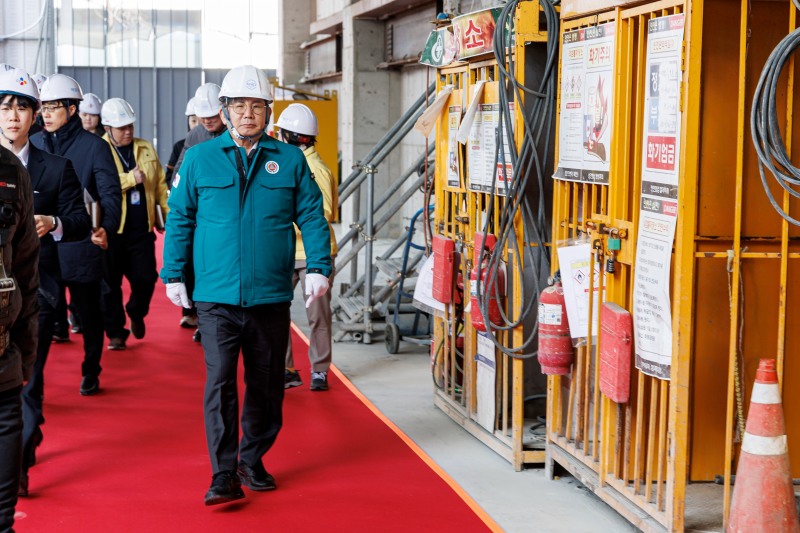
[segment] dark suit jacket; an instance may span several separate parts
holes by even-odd
[[[63,232],[62,242],[77,241],[85,238],[91,231],[91,221],[84,204],[82,190],[78,177],[70,160],[46,152],[29,143],[28,172],[30,176],[34,203],[34,215],[58,216]],[[40,238],[40,249],[39,268],[41,280],[40,290],[44,292],[43,296],[50,302],[52,297],[58,298],[58,285],[61,281],[58,253],[58,245],[49,233]]]
[[[101,138],[83,129],[79,116],[75,113],[66,124],[53,133],[41,132],[30,138],[31,143],[40,149],[69,159],[77,174],[82,187],[100,204],[102,216],[101,225],[109,235],[116,233],[120,226],[122,193],[119,174],[113,159],[110,146]],[[103,278],[106,262],[105,251],[91,242],[88,233],[84,239],[60,244],[59,253],[63,279],[68,282],[83,283],[99,282]]]

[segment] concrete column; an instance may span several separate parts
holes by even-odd
[[[376,65],[384,59],[384,23],[368,20],[354,20],[349,6],[343,13],[341,102],[340,133],[343,178],[347,177],[353,164],[369,152],[393,123],[392,96],[392,76],[386,71],[376,71]],[[380,166],[375,182],[376,198],[380,198],[380,191],[385,190],[389,180],[390,162],[386,161]],[[343,227],[348,227],[353,221],[353,202],[348,200],[341,211]],[[367,194],[361,194],[361,215],[365,213],[363,204]]]
[[[315,0],[281,0],[278,8],[280,34],[279,43],[279,64],[277,68],[278,77],[282,85],[295,85],[303,77],[305,70],[305,51],[300,48],[301,44],[310,39],[309,32],[310,23],[315,19],[316,5]]]

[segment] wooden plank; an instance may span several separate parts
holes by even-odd
[[[551,444],[548,448],[548,452],[553,460],[557,462],[591,490],[606,503],[618,512],[632,524],[645,533],[664,533],[668,531],[662,522],[667,519],[663,514],[654,516],[635,504],[625,495],[611,485],[601,487],[596,473],[590,468],[578,461],[565,450],[557,444]]]

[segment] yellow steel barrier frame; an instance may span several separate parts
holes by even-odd
[[[697,160],[689,140],[697,137],[697,125],[688,119],[693,116],[687,96],[693,92],[686,87],[700,80],[692,66],[683,65],[682,138],[684,154],[681,164],[680,204],[684,206],[677,222],[673,274],[674,328],[672,381],[657,380],[633,368],[630,401],[625,405],[616,404],[599,394],[599,345],[586,344],[578,348],[571,377],[552,376],[548,384],[548,458],[563,465],[630,521],[644,531],[682,530],[687,442],[686,430],[688,398],[688,344],[676,342],[684,335],[691,335],[691,323],[678,321],[677,317],[691,314],[693,253],[684,253],[682,243],[694,241],[693,213],[685,200],[692,198],[697,171],[685,163]],[[684,13],[686,3],[681,1],[661,1],[633,7],[619,6],[612,10],[562,20],[562,32],[612,21],[616,22],[615,55],[615,85],[610,186],[556,181],[554,189],[553,239],[555,243],[589,233],[591,241],[600,238],[602,245],[593,251],[593,261],[603,261],[607,247],[606,238],[595,230],[603,223],[626,233],[617,261],[618,266],[613,276],[599,269],[607,300],[632,309],[633,267],[641,176],[641,162],[646,80],[645,65],[647,21],[652,17]],[[685,43],[697,37],[691,22],[687,17]]]
[[[482,442],[510,462],[516,470],[521,470],[524,464],[543,463],[545,459],[544,449],[533,449],[525,444],[524,395],[524,361],[495,352],[497,377],[495,401],[497,414],[493,431],[489,432],[477,422],[477,366],[474,356],[477,352],[477,338],[468,313],[463,316],[463,354],[457,349],[459,332],[455,326],[458,318],[449,306],[444,314],[434,318],[432,354],[434,379],[437,385],[434,395],[434,404]],[[463,252],[460,270],[464,286],[464,297],[468,299],[470,293],[469,278],[472,267],[473,234],[483,229],[482,213],[486,213],[490,197],[488,193],[469,190],[467,180],[467,161],[459,154],[460,187],[447,186],[448,112],[439,117],[436,140],[435,233],[453,239]],[[437,90],[451,84],[455,89],[447,105],[461,105],[464,112],[477,81],[486,80],[482,103],[496,103],[498,99],[497,66],[495,61],[484,57],[438,69]],[[540,30],[540,12],[537,2],[520,4],[516,18],[516,50],[517,78],[524,82],[524,54],[526,43],[547,41],[547,33]],[[520,346],[523,341],[523,331],[521,327],[497,335],[504,346]],[[516,316],[521,308],[521,299],[518,289],[506,304],[506,311]],[[522,142],[521,105],[515,105],[516,126],[515,130],[517,146]],[[499,226],[501,209],[506,199],[498,196],[494,200],[494,225]],[[522,273],[509,268],[512,286],[520,287]],[[519,250],[524,246],[521,216],[516,219]],[[507,265],[515,264],[509,246],[503,253]]]
[[[633,369],[630,402],[621,406],[598,396],[596,354],[600,347],[584,346],[577,350],[573,375],[548,379],[548,455],[582,480],[605,501],[644,531],[682,531],[698,517],[693,506],[698,499],[710,500],[720,524],[728,517],[731,493],[730,480],[739,454],[737,413],[745,412],[754,370],[760,357],[778,358],[793,476],[800,470],[798,409],[800,360],[785,355],[799,351],[798,298],[791,298],[789,283],[798,283],[800,268],[791,259],[800,259],[800,231],[776,216],[763,193],[749,130],[752,94],[766,58],[780,39],[797,27],[796,11],[789,0],[700,0],[608,3],[600,0],[566,1],[562,32],[616,20],[616,69],[610,186],[557,182],[554,191],[553,242],[588,232],[605,245],[605,237],[594,230],[603,223],[626,231],[615,275],[601,274],[607,300],[632,310],[633,270],[640,190],[647,20],[684,12],[685,25],[680,106],[682,115],[679,204],[671,278],[673,345],[670,381],[659,381]],[[777,103],[788,153],[798,153],[800,121],[792,121],[796,64],[793,58],[784,71]],[[800,202],[774,186],[773,191],[786,212],[800,213]],[[688,483],[708,480],[721,473],[723,487]],[[737,402],[737,381],[742,381],[741,402]],[[756,296],[744,304],[745,289]]]

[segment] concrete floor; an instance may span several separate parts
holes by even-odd
[[[508,533],[527,532],[627,532],[638,531],[619,515],[570,476],[564,476],[554,481],[546,480],[542,467],[515,472],[510,464],[459,426],[433,404],[433,386],[430,373],[430,359],[427,347],[401,342],[399,354],[391,355],[386,352],[381,334],[374,337],[372,345],[344,342],[334,344],[334,365],[385,415],[418,445]],[[298,286],[292,310],[292,319],[308,334],[307,320]],[[383,331],[383,324],[378,324],[377,331]]]

